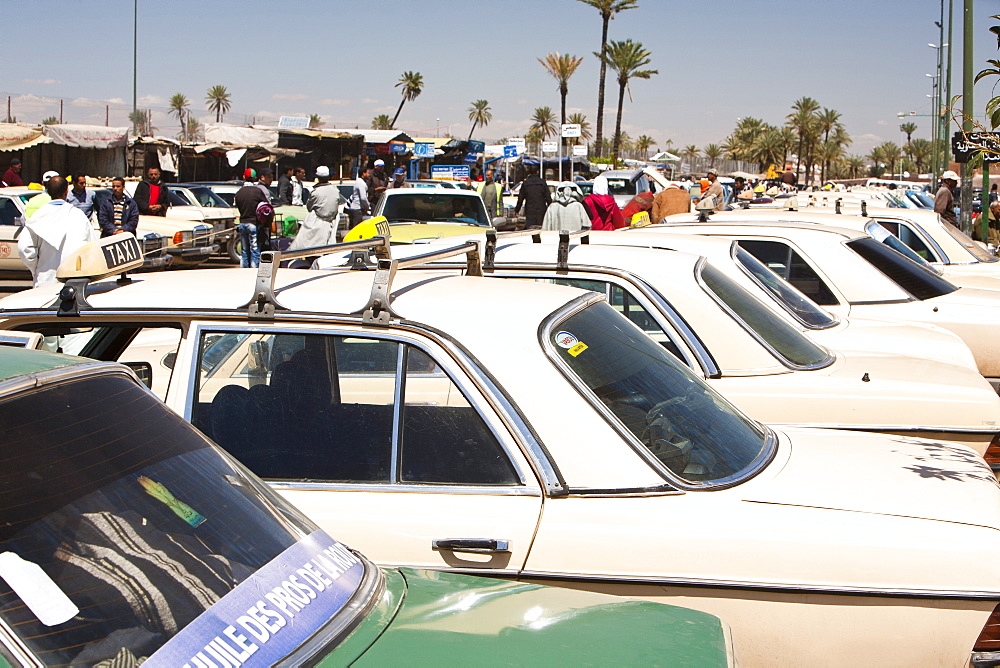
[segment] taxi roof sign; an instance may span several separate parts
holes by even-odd
[[[140,268],[143,263],[142,248],[134,235],[130,233],[120,233],[86,244],[70,254],[60,265],[57,270],[57,280],[64,282],[73,279],[83,279],[96,280]]]

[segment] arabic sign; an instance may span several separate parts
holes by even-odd
[[[517,146],[513,145],[505,145],[503,150],[504,150],[503,158],[516,158],[518,154]]]
[[[561,135],[564,138],[576,138],[581,137],[582,129],[581,124],[562,124],[561,129],[562,130]]]
[[[432,165],[431,170],[431,175],[432,179],[443,180],[469,180],[470,176],[470,167],[467,165]]]
[[[217,665],[272,666],[296,649],[343,608],[357,589],[364,572],[363,564],[349,551],[320,530],[287,549],[219,600],[155,652],[144,664],[150,668],[169,666],[195,667]]]
[[[542,143],[542,149],[543,153],[554,153],[558,151],[558,143],[556,142],[547,141]]]
[[[587,145],[574,145],[572,148],[573,156],[587,156]]]
[[[952,141],[952,148],[956,163],[967,163],[973,157],[980,153],[986,162],[1000,162],[1000,132],[955,132]]]
[[[526,143],[525,138],[521,137],[513,137],[508,140],[509,144],[514,146],[518,148],[519,152],[523,153],[526,147]]]
[[[468,153],[483,153],[485,150],[485,143],[481,141],[471,140],[467,141],[468,147]]]

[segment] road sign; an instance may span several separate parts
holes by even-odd
[[[573,156],[587,156],[587,145],[575,145],[572,147],[572,151]]]
[[[524,152],[526,145],[526,140],[522,137],[515,137],[508,140],[510,145],[516,146],[519,150],[519,152]]]
[[[952,139],[952,146],[955,162],[966,163],[974,156],[981,155],[985,162],[993,163],[1000,162],[1000,132],[956,132]]]
[[[542,142],[542,153],[556,153],[558,150],[558,142],[547,142]]]
[[[561,128],[562,130],[561,136],[564,138],[581,138],[582,130],[581,124],[562,124]]]
[[[503,158],[517,158],[518,154],[517,146],[513,145],[505,145],[503,149],[504,153]]]
[[[287,128],[304,129],[309,127],[309,117],[280,116],[278,126],[280,128]]]
[[[470,140],[467,142],[468,146],[468,153],[483,153],[485,150],[485,143],[481,141],[474,140]]]

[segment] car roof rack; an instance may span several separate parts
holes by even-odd
[[[249,319],[274,319],[276,309],[288,310],[278,302],[274,290],[276,275],[282,261],[316,256],[341,251],[365,250],[374,251],[377,261],[370,298],[367,304],[360,312],[364,323],[387,326],[393,317],[401,317],[391,309],[391,286],[397,270],[424,264],[436,260],[462,254],[466,255],[466,275],[483,276],[478,242],[470,241],[454,246],[403,259],[392,259],[389,237],[380,235],[369,239],[281,252],[269,251],[261,253],[253,299],[246,305]],[[368,269],[367,264],[352,255],[351,270]]]
[[[515,238],[527,236],[531,236],[533,243],[541,243],[541,236],[542,230],[538,229],[504,232],[499,232],[492,229],[486,231],[486,244],[484,252],[483,271],[490,274],[495,268],[495,254],[498,240]],[[557,268],[561,270],[568,270],[568,258],[569,242],[571,238],[579,238],[581,244],[589,244],[589,234],[593,231],[589,228],[571,232],[564,230],[559,230],[559,238],[557,256]]]

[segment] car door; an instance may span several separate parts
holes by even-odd
[[[190,329],[187,358],[177,362],[188,366],[185,416],[327,530],[335,529],[345,541],[381,563],[443,569],[519,572],[523,567],[541,513],[542,493],[532,470],[510,434],[471,379],[433,342],[393,335],[328,329],[236,327],[199,323]]]

